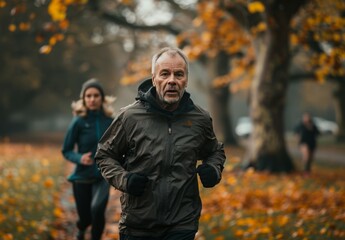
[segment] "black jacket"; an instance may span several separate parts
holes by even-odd
[[[122,109],[100,141],[95,159],[103,175],[110,184],[123,192],[121,199],[122,209],[120,224],[120,232],[136,236],[160,236],[168,231],[181,230],[197,230],[202,205],[199,195],[198,183],[196,170],[197,160],[201,160],[216,169],[220,182],[225,157],[223,145],[217,141],[213,131],[211,118],[207,112],[193,103],[188,93],[184,94],[177,110],[173,112],[164,111],[155,101],[155,88],[150,86],[149,82],[145,82],[139,89],[137,100],[132,104]],[[146,175],[149,179],[148,186],[144,195],[138,197],[128,194],[126,188],[128,172]]]

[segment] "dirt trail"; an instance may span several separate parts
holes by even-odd
[[[70,183],[65,180],[62,187],[62,191],[59,198],[59,203],[62,213],[58,220],[56,224],[55,233],[55,240],[74,240],[77,232],[76,224],[77,216],[75,204],[72,192],[72,188]],[[110,198],[107,206],[106,215],[106,225],[102,240],[117,240],[119,236],[118,235],[118,222],[120,215],[121,209],[119,200],[120,196],[120,192],[111,187],[110,192]],[[86,235],[86,240],[91,239],[90,234],[90,228],[88,228]],[[68,167],[69,170],[72,167]]]

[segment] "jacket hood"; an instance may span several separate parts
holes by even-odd
[[[178,107],[175,111],[171,112],[164,109],[157,103],[156,98],[156,88],[153,86],[151,78],[145,80],[139,85],[138,89],[138,93],[136,99],[142,101],[145,105],[148,110],[154,112],[154,111],[162,113],[162,114],[170,116],[185,112],[188,112],[194,109],[194,104],[190,97],[189,93],[185,91],[180,102]]]

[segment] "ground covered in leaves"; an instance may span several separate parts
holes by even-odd
[[[240,148],[227,148],[227,155],[228,163],[224,171],[222,182],[214,189],[201,189],[203,205],[203,209],[199,231],[196,238],[200,240],[245,239],[345,239],[345,165],[333,165],[317,164],[311,176],[306,176],[300,173],[275,175],[255,172],[251,170],[244,172],[236,169],[236,164],[240,163],[243,152]],[[58,144],[30,144],[3,142],[0,147],[0,239],[48,239],[65,240],[74,239],[76,215],[70,184],[66,181],[66,176],[70,173],[72,165],[63,159]],[[119,193],[112,188],[107,213],[107,224],[103,240],[118,239],[117,226],[120,212],[119,201]]]

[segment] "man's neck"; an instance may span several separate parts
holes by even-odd
[[[171,112],[175,111],[178,107],[179,106],[179,102],[171,104],[164,102],[162,102],[157,96],[156,99],[157,103],[161,106],[161,108],[167,111]]]

